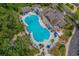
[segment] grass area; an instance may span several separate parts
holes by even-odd
[[[70,24],[66,24],[64,27],[64,31],[62,37],[61,35],[61,39],[65,41],[65,43],[68,42],[69,37],[73,34],[72,33],[74,26]]]
[[[63,3],[59,3],[57,6],[57,9],[61,11],[62,12],[64,8],[64,7]]]
[[[7,56],[12,55],[19,55],[17,56],[22,55],[35,55],[33,54],[38,53],[38,49],[34,48],[30,49],[29,46],[30,44],[31,46],[31,43],[29,37],[27,35],[23,37],[18,37],[16,41],[14,42],[13,43],[11,39],[14,37],[15,34],[19,34],[18,33],[23,31],[23,29],[22,25],[19,20],[19,16],[21,11],[21,8],[25,6],[31,6],[34,4],[0,4],[0,55],[4,56],[2,55],[9,55]]]
[[[18,24],[17,24],[16,28],[18,32],[22,32],[23,30],[22,24],[20,20],[18,20]]]
[[[76,13],[75,11],[74,16],[75,20],[79,21],[79,8],[78,6]]]
[[[62,57],[63,56],[64,56],[66,52],[66,49],[64,45],[62,44],[59,45],[59,49]]]
[[[4,39],[4,38],[8,38],[11,39],[16,32],[16,25],[18,24],[16,23],[17,17],[16,16],[18,15],[15,13],[15,11],[12,11],[12,10],[9,11],[9,10],[7,10],[6,8],[3,7],[0,7],[0,14],[1,16],[0,16],[0,33],[1,35],[0,35],[0,38],[3,38]],[[3,38],[3,37],[5,37]],[[6,11],[7,11],[7,12]],[[5,14],[4,14],[5,13]],[[15,15],[15,16],[14,15]],[[15,19],[16,19],[16,20]]]
[[[69,7],[69,8],[74,9],[73,5],[68,3],[65,4]]]
[[[31,42],[29,38],[30,37],[26,35],[22,37],[17,37],[17,40],[13,43],[14,47],[13,45],[14,49],[12,50],[12,54],[9,55],[16,55],[14,56],[18,55],[23,56],[27,56],[31,55],[31,56],[39,52],[39,50],[33,47],[32,46]],[[30,48],[30,46],[31,46],[31,47]],[[13,52],[14,51],[16,52]]]
[[[71,11],[75,8],[74,7],[72,4],[66,3],[65,5],[68,10]]]
[[[57,56],[65,56],[66,49],[64,45],[59,43],[59,41],[56,45],[56,47],[51,49],[50,50],[49,52],[54,55]]]
[[[0,43],[4,43],[2,44],[1,45],[0,48],[1,46],[0,51],[0,55],[13,56],[27,56],[31,55],[31,56],[39,52],[39,50],[35,48],[34,47],[30,48],[31,44],[31,42],[29,38],[30,37],[26,35],[22,37],[17,37],[17,40],[14,42],[13,42],[8,39],[3,39],[6,41],[1,40],[3,41],[0,41]]]

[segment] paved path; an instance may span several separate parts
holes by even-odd
[[[21,36],[21,37],[26,34],[24,32],[20,32],[20,33],[14,35],[13,39],[11,40],[15,41],[17,38],[17,36]]]
[[[76,31],[74,35],[75,36],[73,36],[69,46],[68,55],[69,56],[77,56],[77,51],[79,48],[79,46],[77,45],[79,42],[79,31],[76,27]]]
[[[72,32],[72,35],[68,40],[67,44],[65,45],[66,47],[66,55],[65,53],[66,57],[68,54],[69,46],[73,36],[74,36],[76,29],[76,28],[75,26]]]

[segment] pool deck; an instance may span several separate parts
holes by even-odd
[[[45,25],[41,19],[41,17],[39,17],[39,21],[40,25],[47,29],[50,33],[50,36],[48,40],[44,40],[43,42],[38,42],[34,39],[32,31],[31,33],[28,32],[26,28],[26,27],[29,25],[25,23],[24,19],[29,15],[37,15],[35,13],[29,12],[30,13],[20,17],[22,18],[22,19],[25,26],[25,31],[28,35],[29,33],[31,38],[29,39],[32,40],[34,48],[35,46],[36,48],[38,45],[38,49],[40,49],[40,52],[39,55],[42,51],[43,48],[46,55],[51,55],[48,53],[48,49],[46,47],[47,45],[51,45],[52,47],[50,48],[54,48],[53,47],[56,43],[57,41],[58,43],[58,38],[59,40],[58,35],[55,39],[54,37],[54,32],[51,32]],[[43,44],[44,46],[41,50],[39,46],[39,44]],[[54,39],[54,40],[53,44],[51,44],[51,39]]]

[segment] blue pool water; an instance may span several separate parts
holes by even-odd
[[[48,40],[50,36],[50,32],[45,28],[40,25],[39,20],[39,16],[35,15],[30,15],[25,18],[25,23],[29,24],[28,25],[27,30],[29,31],[27,32],[32,32],[33,34],[34,39],[38,42],[43,42],[44,40]]]

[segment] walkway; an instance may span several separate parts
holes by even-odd
[[[68,54],[69,47],[72,37],[74,36],[76,29],[76,28],[75,26],[72,32],[72,35],[68,40],[67,44],[65,45],[66,47],[66,57]]]
[[[16,37],[19,36],[21,37],[25,35],[25,32],[21,32],[19,33],[14,35],[13,39],[11,40],[14,41],[18,38]]]

